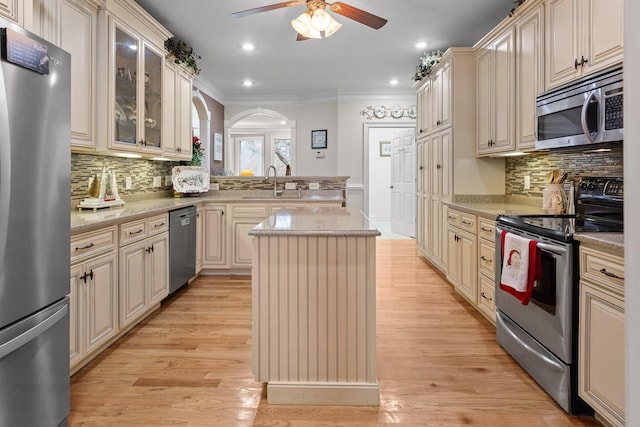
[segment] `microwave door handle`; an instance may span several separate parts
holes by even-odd
[[[596,96],[596,91],[592,91],[584,102],[581,114],[581,124],[583,131],[589,142],[593,143],[594,139],[591,135],[591,133],[588,127],[587,118],[587,113],[588,109],[591,99]],[[595,134],[599,133],[599,129],[600,127],[598,122],[598,130]],[[599,118],[598,121],[599,123]]]

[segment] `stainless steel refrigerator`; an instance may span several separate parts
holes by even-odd
[[[0,18],[1,43],[0,76],[0,427],[17,426],[53,426],[66,425],[70,406],[69,343],[70,235],[70,54]]]

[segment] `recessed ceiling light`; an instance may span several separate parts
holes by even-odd
[[[286,121],[282,120],[280,122],[281,125],[285,125],[286,123]]]
[[[245,80],[243,83],[244,86],[249,87],[253,85],[253,82],[250,80]]]
[[[427,47],[427,43],[425,42],[419,42],[415,44],[415,47],[419,49],[423,49],[423,48]]]
[[[243,50],[247,51],[251,51],[255,49],[255,46],[251,43],[244,43],[242,46]]]
[[[396,79],[391,79],[389,83],[392,85],[396,85],[400,82]]]

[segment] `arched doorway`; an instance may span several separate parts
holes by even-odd
[[[205,152],[202,162],[202,166],[206,167],[209,174],[214,169],[212,151],[213,144],[211,132],[211,114],[208,108],[205,100],[199,90],[194,90],[192,94],[192,135],[200,138],[202,146],[205,148]]]

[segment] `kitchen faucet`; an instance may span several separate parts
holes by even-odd
[[[273,192],[273,197],[277,196],[282,193],[282,190],[278,191],[277,188],[277,172],[275,166],[271,165],[267,170],[264,180],[268,180],[270,172],[273,168],[274,183]]]

